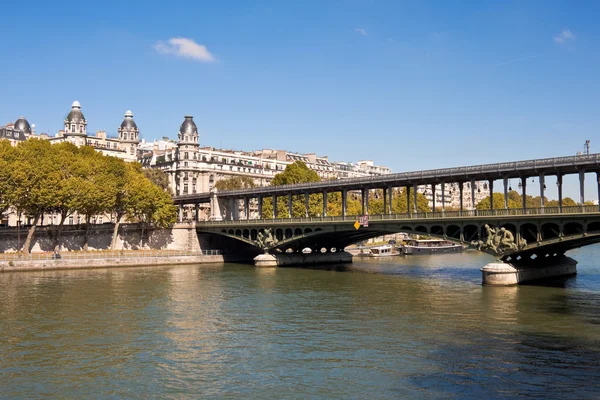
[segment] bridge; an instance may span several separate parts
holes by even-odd
[[[483,272],[485,283],[518,283],[547,276],[570,274],[575,272],[574,261],[565,256],[565,252],[573,248],[600,242],[600,207],[585,205],[585,173],[596,173],[595,187],[600,198],[600,154],[583,155],[462,167],[392,174],[372,177],[289,185],[275,186],[178,196],[174,201],[180,208],[180,215],[195,211],[198,234],[203,235],[216,235],[259,248],[279,260],[301,254],[303,249],[311,248],[314,260],[325,257],[340,261],[344,247],[362,240],[390,233],[409,232],[444,238],[494,255],[499,261]],[[487,181],[491,194],[496,180],[503,182],[504,204],[494,204],[491,196],[491,210],[475,210],[475,181]],[[416,212],[417,186],[442,186],[441,211],[426,213]],[[579,179],[579,206],[570,207],[563,206],[563,177],[574,173]],[[349,192],[360,192],[362,213],[369,216],[369,227],[354,227],[357,216],[347,215],[347,197]],[[403,214],[392,214],[392,196],[395,188],[406,188],[405,195],[414,196],[413,207]],[[275,206],[273,218],[261,219],[264,199],[270,197],[275,205],[279,197],[287,197],[288,213],[281,219]],[[526,208],[527,178],[539,177],[539,191],[542,199],[540,208]],[[555,175],[558,189],[558,207],[546,207],[544,203],[545,178]],[[522,209],[508,209],[509,179],[519,179],[523,200]],[[457,184],[460,192],[460,206],[458,211],[446,211],[444,197],[446,184]],[[369,194],[370,190],[383,190],[383,215],[369,215]],[[341,216],[327,216],[327,193],[341,192]],[[322,214],[318,217],[308,216],[308,199],[311,194],[321,194],[323,201]],[[305,217],[292,218],[292,199],[302,195],[305,200]],[[203,203],[211,203],[211,221],[198,221],[198,206]],[[470,182],[471,203],[466,210],[463,202],[463,187],[465,182]],[[254,204],[259,211],[252,219],[250,209]]]

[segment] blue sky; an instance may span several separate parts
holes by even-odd
[[[36,132],[58,132],[73,100],[80,101],[91,132],[101,128],[114,136],[126,110],[132,109],[143,138],[150,140],[168,136],[174,139],[185,114],[193,114],[201,134],[200,144],[246,150],[276,148],[327,155],[333,160],[371,159],[398,172],[403,171],[565,155],[582,150],[585,139],[592,139],[592,152],[600,145],[597,135],[600,125],[600,28],[597,23],[600,3],[591,1],[430,1],[224,1],[132,2],[12,2],[2,6],[3,22],[0,26],[1,78],[0,123],[4,124],[24,114],[36,127]]]

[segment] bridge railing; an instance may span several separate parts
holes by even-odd
[[[600,207],[597,205],[558,207],[548,207],[507,209],[479,210],[447,211],[407,213],[377,214],[369,214],[369,221],[400,220],[425,219],[466,218],[517,216],[542,215],[587,214],[600,213]],[[227,225],[246,224],[287,223],[328,222],[358,221],[360,216],[354,215],[349,215],[345,216],[316,216],[284,218],[250,219],[227,220],[213,221],[203,221],[197,223],[200,225]]]

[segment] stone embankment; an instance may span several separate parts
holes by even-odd
[[[34,271],[45,270],[82,269],[124,267],[203,264],[210,263],[241,262],[247,262],[252,259],[241,254],[237,256],[232,255],[214,254],[207,252],[202,252],[183,254],[163,254],[157,253],[150,255],[143,252],[130,252],[121,256],[104,256],[103,254],[85,253],[74,255],[70,255],[66,258],[54,259],[50,256],[44,257],[30,257],[24,256],[20,258],[16,255],[10,259],[0,259],[0,272]]]

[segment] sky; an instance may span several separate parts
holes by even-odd
[[[74,99],[80,102],[91,133],[101,129],[114,136],[126,110],[132,110],[142,138],[151,141],[165,136],[175,139],[184,115],[194,115],[202,145],[250,151],[267,147],[329,156],[331,161],[353,161],[370,159],[397,172],[570,155],[583,150],[584,141],[590,139],[592,153],[600,146],[597,133],[600,127],[600,24],[600,1],[377,1],[373,0],[229,1],[122,2],[31,1],[2,4],[3,21],[0,25],[0,88],[0,125],[24,116],[41,132],[55,133],[60,129]],[[574,191],[574,178],[564,184]],[[596,190],[591,190],[589,198],[597,198]]]

